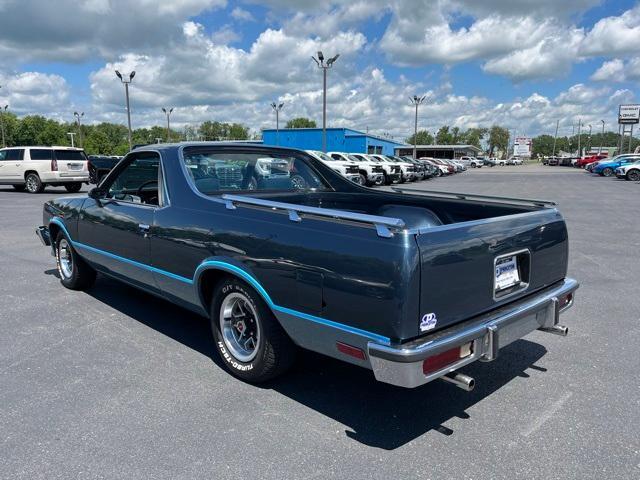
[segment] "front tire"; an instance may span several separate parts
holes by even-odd
[[[606,177],[611,177],[613,174],[613,169],[608,167],[602,171],[602,175]]]
[[[91,287],[95,281],[96,277],[96,271],[91,267],[80,257],[72,246],[70,240],[65,236],[63,232],[59,232],[56,238],[55,246],[56,260],[57,267],[62,285],[72,290],[85,290]]]
[[[25,187],[28,192],[33,194],[40,193],[44,190],[44,185],[41,180],[38,174],[32,172],[27,175],[25,179]]]
[[[360,173],[359,176],[360,180],[359,184],[362,186],[367,186],[368,183],[367,178],[366,176]]]
[[[640,170],[638,170],[632,169],[634,170],[629,170],[626,175],[627,180],[634,181],[640,181]]]
[[[296,348],[264,301],[251,287],[235,278],[229,278],[222,281],[216,289],[211,303],[210,322],[217,350],[226,368],[236,377],[249,383],[260,383],[274,378],[282,374],[291,367],[295,359]]]
[[[70,193],[75,193],[79,192],[82,186],[82,182],[75,182],[73,183],[68,183],[64,185],[65,189]]]

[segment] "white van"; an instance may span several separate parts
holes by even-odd
[[[78,192],[81,188],[83,183],[89,183],[88,160],[83,150],[78,148],[52,146],[54,147],[13,147],[0,149],[0,185],[11,185],[18,191],[26,190],[30,193],[41,193],[47,185],[56,186],[64,186],[68,192]]]

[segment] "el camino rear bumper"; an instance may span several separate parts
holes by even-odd
[[[558,325],[560,313],[572,306],[574,293],[579,285],[574,279],[566,279],[560,283],[546,289],[533,296],[513,303],[497,310],[419,339],[410,343],[397,346],[382,345],[374,342],[368,342],[368,354],[375,377],[379,381],[409,388],[416,387],[451,373],[461,367],[477,360],[490,361],[497,357],[499,349],[538,329],[565,336],[568,330]],[[435,371],[425,372],[425,360],[463,346],[471,346],[460,350],[465,352],[465,356]]]

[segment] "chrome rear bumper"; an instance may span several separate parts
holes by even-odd
[[[579,285],[574,279],[566,279],[560,283],[546,289],[533,296],[513,303],[494,311],[419,339],[411,343],[395,346],[383,345],[373,342],[368,342],[368,353],[373,371],[377,380],[399,386],[413,388],[443,376],[477,360],[490,361],[497,357],[499,349],[519,339],[537,329],[561,335],[566,335],[566,330],[558,325],[559,315],[573,305],[573,295]],[[440,370],[427,374],[423,373],[423,362],[427,358],[470,342],[472,343],[471,354]],[[572,295],[564,305],[559,303],[569,295]]]

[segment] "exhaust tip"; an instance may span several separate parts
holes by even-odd
[[[567,336],[569,332],[569,328],[567,326],[561,325],[558,324],[551,327],[545,327],[539,328],[539,330],[544,332],[553,334],[561,336]]]
[[[471,377],[467,375],[460,373],[453,372],[440,377],[440,379],[453,384],[458,387],[468,392],[472,391],[475,386],[475,380]]]

